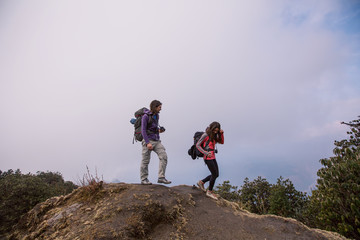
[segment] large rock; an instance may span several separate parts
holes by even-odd
[[[253,214],[239,208],[237,204],[221,199],[217,201],[207,198],[203,192],[194,187],[182,185],[169,188],[162,185],[152,185],[146,186],[142,185],[121,183],[115,184],[104,184],[100,183],[96,186],[80,188],[66,196],[52,198],[38,205],[24,216],[11,234],[10,239],[87,239],[167,239],[245,239],[269,239],[346,239],[335,233],[309,228],[296,220],[272,215],[259,215]]]

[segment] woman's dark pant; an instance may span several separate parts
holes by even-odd
[[[209,186],[209,190],[212,191],[215,183],[216,178],[219,176],[219,172],[218,165],[216,159],[212,160],[204,160],[209,169],[211,173],[212,174],[208,176],[201,181],[205,183],[205,182],[210,181]]]

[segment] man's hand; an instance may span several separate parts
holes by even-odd
[[[159,133],[161,133],[165,132],[165,128],[164,127],[160,127],[159,129]]]
[[[153,149],[153,147],[151,143],[148,143],[147,146],[148,149],[151,150]]]

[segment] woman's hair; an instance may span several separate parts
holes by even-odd
[[[163,104],[161,102],[157,100],[153,100],[150,104],[150,111],[153,113],[157,112],[155,111],[155,107],[156,108],[161,105]]]
[[[220,131],[221,127],[220,123],[215,121],[213,122],[207,127],[206,132],[209,137],[209,138],[211,141],[215,140],[216,142],[220,142],[221,138],[220,132],[219,132],[216,134],[215,135],[214,131],[217,127],[219,130]]]

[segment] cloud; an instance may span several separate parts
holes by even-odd
[[[335,134],[342,133],[344,132],[344,128],[340,125],[340,121],[335,121],[337,122],[329,123],[323,126],[310,128],[308,129],[303,133],[305,138],[311,138],[323,136],[327,135],[330,133]]]
[[[304,1],[296,3],[285,1],[247,3],[235,1],[219,2],[215,1],[180,3],[160,1],[150,2],[127,2],[109,1],[101,4],[95,1],[77,2],[4,2],[0,17],[0,80],[1,135],[0,139],[1,169],[19,168],[25,171],[49,170],[62,172],[66,178],[71,179],[85,172],[87,164],[91,170],[96,167],[107,181],[137,182],[139,178],[140,144],[132,144],[133,129],[129,122],[136,110],[149,104],[151,100],[158,99],[164,103],[160,121],[168,130],[161,136],[169,156],[168,176],[177,184],[196,182],[200,176],[207,174],[207,169],[199,162],[188,160],[187,153],[194,131],[203,130],[214,120],[220,121],[225,131],[226,140],[219,157],[221,175],[219,181],[230,178],[239,183],[246,177],[261,175],[273,179],[281,175],[293,177],[300,188],[305,189],[312,184],[319,166],[318,159],[331,153],[331,145],[335,138],[344,137],[345,131],[335,122],[351,120],[359,114],[353,111],[359,103],[357,78],[359,70],[358,45],[356,37],[330,27],[343,15],[341,1],[316,2]],[[152,177],[156,178],[157,160],[154,154],[151,164]],[[311,166],[311,170],[304,168],[300,163]]]

